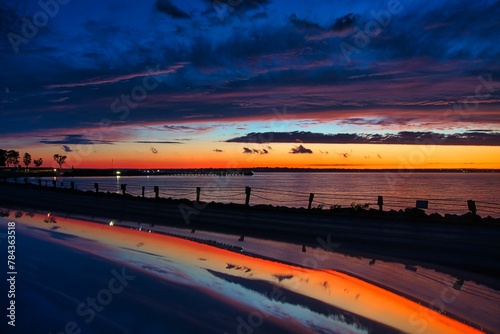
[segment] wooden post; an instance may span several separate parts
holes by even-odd
[[[308,206],[308,210],[310,210],[312,207],[312,203],[314,199],[314,193],[310,193]]]
[[[28,179],[26,176],[24,179],[24,183],[27,184],[28,184]]]
[[[462,279],[460,279],[456,281],[453,286],[453,289],[457,290],[461,290],[462,287],[464,283],[464,280]]]
[[[94,183],[94,187],[96,191],[97,194],[99,191],[99,184],[98,183]]]
[[[246,195],[245,206],[249,206],[250,197],[251,193],[251,187],[246,186],[245,191]]]
[[[407,264],[409,265],[405,265],[405,269],[410,271],[417,272],[417,267]]]
[[[17,177],[14,177],[14,181],[17,185]]]
[[[126,193],[126,186],[128,185],[124,184],[121,184],[121,189],[124,196]]]
[[[383,200],[383,196],[378,196],[378,198],[377,203],[379,207],[379,211],[383,211],[383,207],[384,203]]]
[[[159,188],[158,186],[154,186],[155,198],[159,198]]]
[[[38,179],[38,182],[39,186],[42,186],[42,180],[40,179]]]
[[[142,186],[142,197],[145,197],[145,186]]]
[[[74,181],[71,181],[70,184],[72,190],[76,189],[75,188],[75,186]]]
[[[476,204],[474,200],[468,200],[467,202],[469,211],[471,211],[473,215],[476,215],[477,211]]]
[[[199,203],[200,201],[200,197],[201,189],[202,188],[198,187],[196,189],[196,202]]]
[[[53,180],[53,186],[56,187],[57,187],[57,181],[55,180]]]

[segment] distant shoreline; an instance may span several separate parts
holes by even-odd
[[[64,168],[60,171],[54,168],[12,168],[2,167],[0,170],[0,178],[27,177],[66,176],[82,177],[87,176],[115,176],[118,174],[125,176],[158,175],[202,175],[206,174],[223,175],[233,175],[247,173],[348,173],[440,173],[500,173],[500,169],[352,169],[330,168],[297,168],[279,167],[235,168],[231,169],[225,168],[197,168],[161,169],[115,168]]]

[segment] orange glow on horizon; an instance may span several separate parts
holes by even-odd
[[[500,146],[459,146],[413,145],[355,144],[317,144],[283,143],[261,144],[214,142],[206,143],[193,142],[184,144],[163,144],[151,145],[137,144],[95,145],[94,150],[65,152],[68,157],[63,168],[98,168],[109,169],[114,168],[159,169],[218,168],[232,169],[266,167],[313,168],[324,169],[328,168],[351,169],[500,169]],[[31,147],[25,148],[34,158],[43,157],[44,161],[43,167],[58,167],[52,158],[53,154],[61,150],[50,147]],[[314,153],[290,154],[292,149],[301,145]],[[252,153],[242,153],[248,148]]]

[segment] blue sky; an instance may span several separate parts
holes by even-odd
[[[0,100],[0,139],[10,146],[19,143],[19,134],[24,137],[21,146],[59,142],[69,145],[103,144],[148,141],[159,143],[178,140],[223,141],[253,132],[309,131],[314,133],[395,134],[402,131],[460,134],[464,137],[455,144],[467,144],[468,133],[487,136],[484,142],[499,144],[500,86],[500,25],[500,2],[496,1],[327,1],[242,0],[212,1],[195,0],[107,1],[21,1],[5,0],[0,11],[0,60],[2,65]],[[106,135],[98,139],[88,134],[104,128]],[[281,125],[270,129],[270,121],[277,119]]]

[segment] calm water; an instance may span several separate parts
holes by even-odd
[[[200,175],[168,176],[75,177],[58,177],[57,186],[70,187],[70,181],[74,181],[76,189],[85,190],[94,190],[94,183],[99,183],[99,191],[120,192],[122,183],[127,185],[126,192],[135,195],[142,195],[142,187],[145,186],[145,197],[154,197],[154,186],[158,186],[161,197],[196,199],[196,187],[201,187],[201,201],[244,203],[246,185],[252,188],[250,204],[268,204],[299,207],[307,207],[310,192],[315,194],[313,207],[323,206],[326,210],[333,205],[350,206],[354,202],[359,205],[369,203],[376,208],[377,196],[384,196],[385,209],[398,209],[415,206],[416,199],[429,201],[429,208],[426,212],[455,213],[467,213],[467,200],[472,199],[476,201],[478,214],[500,217],[500,202],[498,194],[500,190],[500,179],[498,173],[414,173],[410,174],[394,173],[257,173],[253,176],[204,176]],[[50,186],[53,179],[45,179]],[[36,182],[33,178],[31,182]]]

